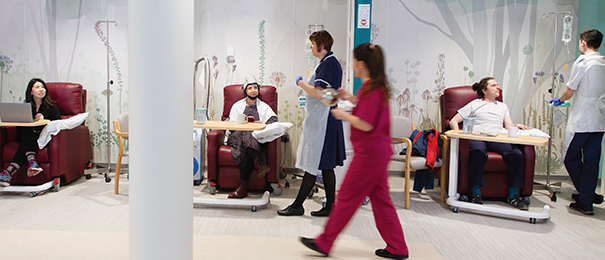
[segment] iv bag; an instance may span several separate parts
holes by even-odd
[[[565,15],[564,18],[563,22],[562,41],[567,45],[571,39],[572,31],[572,23],[573,17],[570,15]]]

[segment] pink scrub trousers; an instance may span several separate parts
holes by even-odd
[[[387,243],[386,250],[393,254],[404,255],[409,255],[401,224],[396,211],[389,194],[387,166],[390,156],[380,162],[375,159],[380,158],[386,158],[383,156],[376,156],[376,154],[363,156],[356,154],[353,159],[339,191],[334,207],[325,226],[324,233],[315,238],[315,242],[319,249],[327,253],[329,253],[336,238],[349,222],[366,196],[370,198],[372,208],[375,220],[376,226],[384,241]]]

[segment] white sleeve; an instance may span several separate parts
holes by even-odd
[[[468,117],[469,117],[473,109],[473,105],[472,105],[475,100],[473,100],[461,108],[457,111],[463,118]]]
[[[577,90],[580,83],[584,77],[585,71],[585,66],[583,66],[580,62],[576,62],[573,64],[572,71],[570,76],[570,80],[567,82],[566,86],[572,90],[576,91]]]

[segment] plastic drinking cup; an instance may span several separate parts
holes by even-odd
[[[463,118],[463,133],[466,134],[470,134],[472,133],[475,119],[473,118]]]
[[[197,108],[196,111],[196,118],[197,124],[198,124],[202,125],[206,123],[207,118],[206,117],[206,113],[207,109],[205,108]]]

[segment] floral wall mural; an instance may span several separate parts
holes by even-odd
[[[571,65],[576,57],[577,41],[575,33],[578,26],[574,25],[574,36],[569,46],[570,54],[560,40],[561,27],[556,38],[554,34],[554,16],[543,18],[543,13],[555,11],[569,11],[576,17],[579,1],[559,1],[537,0],[524,1],[474,0],[468,1],[438,0],[412,1],[390,0],[373,3],[372,42],[386,46],[388,75],[394,88],[392,104],[392,113],[410,117],[421,129],[434,128],[441,129],[438,98],[446,87],[470,85],[484,77],[490,76],[495,78],[503,90],[503,100],[508,106],[514,123],[523,123],[548,133],[550,120],[546,101],[550,99],[548,91],[554,77],[555,92],[561,92],[565,87],[565,80],[571,72],[564,65]],[[567,175],[561,163],[561,146],[565,124],[553,127],[551,173]],[[546,174],[547,147],[536,147],[536,174]],[[555,51],[555,71],[553,71],[553,37],[560,41]],[[558,113],[562,118],[568,114],[567,108],[560,108]],[[559,27],[562,22],[562,15],[559,19]]]
[[[304,118],[304,109],[299,108],[298,96],[304,96],[293,80],[299,76],[308,77],[307,70],[311,73],[319,61],[314,58],[306,47],[306,30],[309,25],[321,25],[333,35],[335,41],[332,49],[345,69],[348,2],[347,0],[329,0],[315,1],[293,0],[289,1],[269,0],[252,1],[238,0],[229,1],[203,1],[196,5],[196,55],[212,57],[214,62],[211,67],[213,78],[209,113],[212,120],[218,120],[222,112],[222,104],[223,88],[229,84],[241,84],[247,75],[254,75],[261,84],[276,86],[279,95],[278,116],[280,121],[293,123],[294,127],[289,130],[290,142],[284,144],[283,163],[286,168],[294,167],[295,154]],[[230,50],[234,50],[233,56],[237,61],[237,68],[228,76],[223,73],[224,60]]]
[[[38,77],[48,82],[74,82],[82,84],[87,91],[87,110],[90,114],[85,123],[91,131],[91,140],[95,164],[107,162],[107,141],[112,145],[112,163],[116,160],[117,149],[112,140],[107,140],[107,124],[107,95],[111,96],[110,120],[116,120],[120,112],[128,110],[128,81],[127,26],[128,22],[127,9],[127,0],[105,0],[93,1],[75,0],[67,1],[33,0],[4,0],[0,5],[0,31],[4,37],[0,44],[1,90],[2,102],[22,102],[27,84],[31,78]],[[115,82],[107,94],[107,66],[110,66],[109,77]],[[111,25],[109,29],[98,21],[117,20],[118,26]],[[107,47],[108,43],[111,51],[108,62]],[[110,32],[110,39],[105,38]]]
[[[547,132],[550,120],[546,105],[550,97],[549,89],[554,80],[555,92],[561,92],[569,76],[571,65],[577,56],[577,25],[574,24],[569,54],[561,42],[553,52],[554,31],[554,17],[543,18],[544,13],[554,11],[569,11],[577,18],[579,0],[552,1],[548,0],[507,1],[499,0],[472,0],[468,1],[438,0],[412,1],[382,0],[373,2],[370,41],[385,47],[387,75],[393,87],[391,104],[392,114],[408,116],[423,129],[440,128],[439,97],[447,87],[471,84],[487,76],[495,76],[503,90],[503,100],[510,108],[512,120]],[[21,102],[26,83],[34,76],[50,81],[68,81],[81,83],[88,91],[87,109],[91,114],[86,123],[90,127],[94,152],[94,162],[105,163],[107,141],[107,122],[116,119],[120,112],[128,111],[128,12],[127,0],[71,1],[7,0],[0,3],[0,33],[5,36],[0,43],[0,86],[3,102]],[[305,111],[299,107],[298,99],[303,93],[293,82],[299,76],[308,77],[318,62],[309,52],[307,42],[308,28],[321,25],[333,35],[335,41],[332,49],[347,73],[347,60],[351,50],[347,50],[349,0],[307,1],[303,0],[195,1],[195,57],[206,55],[210,60],[210,96],[199,97],[199,101],[208,99],[209,118],[217,121],[222,110],[222,90],[225,85],[242,83],[245,76],[254,74],[261,83],[275,85],[279,94],[278,115],[281,121],[291,122],[295,126],[289,131],[290,141],[285,144],[284,166],[292,168]],[[553,158],[552,171],[557,174],[567,174],[561,165],[560,149],[565,120],[553,130],[553,152],[548,156],[546,147],[537,148],[537,172],[546,173],[546,158]],[[555,112],[559,118],[565,118],[569,112],[567,108],[558,108]],[[116,83],[107,91],[107,65],[110,69],[109,76]],[[106,27],[98,21],[115,20],[118,25]],[[109,120],[107,115],[107,97],[111,99]],[[348,74],[343,76],[343,85],[348,85]],[[112,149],[114,163],[117,149],[114,145]],[[108,62],[107,45],[111,48]]]

